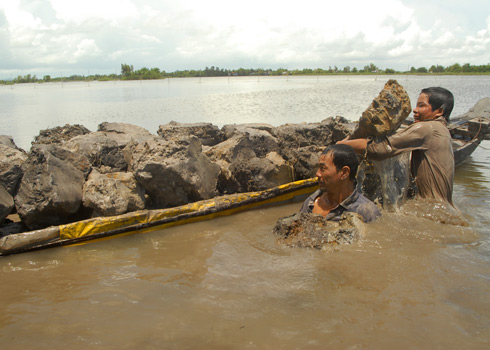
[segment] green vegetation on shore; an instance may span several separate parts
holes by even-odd
[[[211,66],[201,70],[186,70],[170,72],[163,71],[158,68],[148,68],[144,67],[135,71],[133,65],[125,64],[121,64],[121,73],[119,74],[80,76],[82,75],[73,75],[66,77],[53,77],[46,75],[41,79],[31,74],[20,76],[11,80],[0,80],[0,84],[38,83],[45,82],[88,81],[129,80],[140,80],[161,79],[177,77],[208,77],[231,76],[248,76],[252,75],[259,76],[300,75],[367,75],[390,74],[418,74],[463,75],[490,75],[490,64],[484,65],[472,65],[468,63],[461,65],[457,63],[450,66],[444,67],[440,65],[433,65],[429,68],[423,67],[416,68],[412,67],[407,71],[398,71],[390,68],[382,69],[372,63],[360,69],[354,67],[346,66],[341,69],[335,66],[327,69],[322,68],[310,69],[307,68],[290,70],[281,68],[275,70],[259,68],[255,69],[251,68],[227,69]]]

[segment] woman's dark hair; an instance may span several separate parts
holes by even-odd
[[[441,107],[443,111],[443,115],[447,122],[449,122],[449,117],[453,109],[454,103],[454,97],[452,93],[448,90],[444,88],[440,87],[430,87],[422,90],[421,93],[426,94],[429,98],[429,103],[431,106],[433,111]]]
[[[356,176],[359,164],[359,160],[354,150],[351,146],[343,144],[334,144],[329,146],[323,150],[322,155],[332,154],[332,159],[337,171],[340,171],[344,166],[348,166],[350,169],[350,180],[356,182]]]

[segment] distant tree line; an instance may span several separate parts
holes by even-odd
[[[145,67],[138,70],[134,70],[133,65],[125,64],[121,64],[121,74],[120,78],[123,80],[139,80],[160,79],[165,78],[165,72],[161,72],[159,68],[153,68],[149,69]]]
[[[148,68],[144,67],[135,71],[133,65],[122,63],[120,74],[98,75],[90,75],[86,76],[78,75],[73,75],[66,77],[59,77],[53,78],[49,75],[45,75],[42,79],[30,74],[23,76],[19,76],[10,80],[0,80],[1,84],[33,83],[61,81],[83,81],[128,80],[137,80],[160,79],[175,77],[210,77],[233,76],[267,76],[290,75],[318,75],[341,74],[439,74],[443,75],[458,74],[490,74],[490,64],[484,65],[472,65],[468,63],[461,65],[457,63],[446,67],[439,65],[433,65],[429,68],[425,67],[412,67],[407,71],[399,71],[389,68],[382,69],[371,63],[361,68],[346,66],[340,69],[336,66],[327,69],[321,68],[312,69],[308,68],[289,70],[284,68],[274,69],[251,68],[225,69],[213,66],[200,70],[179,70],[172,72],[166,72],[157,68]]]

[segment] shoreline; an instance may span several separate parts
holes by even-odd
[[[248,77],[252,78],[281,77],[318,77],[341,76],[351,77],[371,76],[378,77],[401,76],[425,76],[429,77],[434,76],[438,77],[447,76],[490,76],[490,72],[458,72],[450,73],[446,72],[442,73],[424,73],[398,72],[388,73],[384,72],[380,73],[369,72],[363,73],[352,73],[339,72],[335,73],[315,74],[306,74],[302,73],[294,74],[265,74],[243,75],[213,76],[169,76],[158,78],[123,79],[101,78],[93,76],[84,76],[74,79],[67,77],[63,78],[59,77],[52,78],[48,81],[40,80],[35,81],[19,82],[12,80],[4,79],[0,79],[0,86],[11,86],[27,84],[65,83],[76,82],[113,82],[136,81],[153,81],[173,79],[189,79],[224,78],[228,79],[237,78],[244,78]]]

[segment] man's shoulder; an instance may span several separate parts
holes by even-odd
[[[302,208],[301,206],[300,212],[310,212],[312,211],[315,199],[321,194],[321,190],[317,189],[319,190],[317,190],[309,196],[306,199],[303,203]]]
[[[359,206],[365,207],[365,206],[369,207],[373,207],[377,208],[376,204],[372,201],[366,197],[361,193],[358,192],[358,196],[354,204],[358,205]]]
[[[356,199],[351,205],[350,211],[356,212],[362,216],[365,222],[368,222],[373,220],[377,217],[381,215],[381,214],[376,204],[366,197],[360,192],[356,191]]]
[[[433,120],[429,121],[423,121],[415,122],[408,127],[408,128],[404,130],[406,134],[407,133],[412,133],[421,136],[424,134],[426,134],[430,135],[435,124],[436,125]],[[439,124],[441,123],[436,123]]]
[[[433,130],[436,129],[443,130],[447,130],[449,133],[446,120],[442,117],[440,117],[435,119],[417,122],[415,122],[406,129],[407,130],[412,130],[416,132],[420,132],[425,133],[432,134]]]

